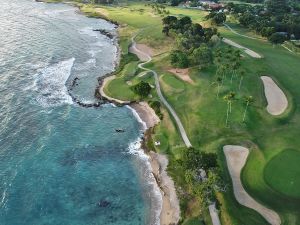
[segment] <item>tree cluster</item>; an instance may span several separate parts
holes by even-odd
[[[217,67],[216,74],[216,82],[218,90],[217,93],[217,98],[219,98],[220,89],[226,81],[231,85],[233,85],[234,79],[235,77],[238,82],[238,88],[237,92],[241,90],[243,80],[246,74],[246,73],[241,67],[241,54],[240,50],[234,49],[230,46],[225,48],[220,48],[215,51],[215,63]],[[224,101],[227,103],[226,117],[226,121],[225,123],[227,128],[229,122],[229,117],[232,112],[232,104],[237,100],[236,96],[236,92],[232,90],[233,88],[232,86],[230,91],[223,96]],[[245,110],[244,110],[242,122],[244,122],[246,118],[247,111],[250,104],[254,102],[252,96],[245,96],[243,100],[245,104]]]
[[[152,88],[151,87],[149,83],[144,81],[142,81],[137,84],[131,87],[134,93],[135,93],[144,98],[148,96],[150,93]]]
[[[208,21],[210,19],[214,25],[218,25],[222,24],[226,21],[226,17],[225,13],[221,12],[212,11],[205,17]]]
[[[294,4],[294,1],[278,0],[267,0],[264,5],[250,5],[229,3],[227,7],[230,13],[238,19],[241,25],[251,29],[265,37],[267,37],[273,44],[282,43],[286,40],[293,39],[300,39],[300,13],[299,4]]]
[[[211,40],[214,35],[217,36],[217,30],[214,28],[203,28],[200,24],[192,22],[191,18],[186,16],[179,19],[174,16],[168,16],[163,19],[163,28],[162,32],[168,36],[173,36],[176,40],[177,45],[178,49],[172,52],[171,57],[171,64],[176,67],[181,68],[186,68],[193,65],[200,65],[198,64],[206,65],[211,63],[212,59],[211,46],[214,44]]]
[[[194,148],[188,148],[184,153],[180,163],[185,170],[185,179],[188,184],[192,187],[194,195],[202,201],[203,205],[207,205],[214,201],[215,201],[215,193],[218,191],[225,191],[225,185],[221,177],[217,160],[217,155],[214,153],[206,153],[202,151],[198,150]]]
[[[148,4],[150,7],[151,5],[151,7],[154,12],[155,13],[161,15],[168,15],[170,14],[169,10],[167,10],[165,5],[157,3],[151,3],[153,4]]]

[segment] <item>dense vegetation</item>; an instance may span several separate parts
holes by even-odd
[[[180,68],[186,68],[190,66],[199,65],[205,66],[212,62],[212,51],[211,49],[218,40],[217,33],[217,29],[213,28],[203,28],[200,24],[192,22],[191,18],[186,16],[179,19],[174,16],[168,16],[163,19],[163,29],[162,31],[165,35],[174,37],[176,39],[177,47],[178,49],[173,51],[170,56],[171,60],[171,64],[175,67]],[[212,37],[215,36],[215,38]]]
[[[183,157],[179,161],[179,163],[182,167],[185,172],[185,181],[189,184],[192,189],[191,193],[192,192],[195,197],[199,199],[203,206],[206,206],[217,200],[215,193],[219,191],[225,191],[226,186],[221,178],[220,173],[219,166],[217,162],[217,155],[214,153],[206,153],[193,148],[189,148],[183,152]]]
[[[229,3],[227,7],[231,15],[232,15],[239,20],[240,24],[253,30],[260,34],[264,37],[266,37],[273,43],[277,44],[282,43],[286,40],[295,39],[300,39],[300,11],[299,4],[292,1],[280,0],[270,0],[266,1],[265,5],[250,5]]]
[[[295,138],[299,132],[299,122],[298,101],[300,94],[298,86],[299,56],[291,53],[280,46],[274,46],[264,41],[246,38],[221,27],[218,28],[223,36],[251,49],[263,55],[264,59],[255,59],[245,54],[240,58],[238,52],[222,43],[214,47],[210,45],[216,35],[207,43],[202,43],[201,47],[207,45],[213,55],[212,63],[205,68],[193,67],[189,68],[189,75],[193,83],[186,82],[168,72],[170,68],[171,49],[176,49],[187,54],[189,61],[191,57],[191,51],[175,46],[177,35],[170,30],[169,36],[162,33],[161,14],[143,3],[133,2],[125,6],[101,6],[101,11],[91,6],[84,8],[88,11],[100,13],[104,10],[108,18],[115,20],[120,24],[125,25],[120,27],[120,44],[124,58],[128,53],[128,45],[132,36],[139,30],[141,31],[136,38],[137,42],[146,44],[157,51],[152,62],[145,66],[158,72],[163,94],[178,114],[196,151],[209,153],[216,153],[223,180],[229,185],[226,192],[221,192],[214,190],[212,200],[215,194],[220,203],[220,216],[222,224],[231,225],[264,225],[268,223],[255,211],[238,204],[232,192],[231,181],[222,149],[225,144],[236,144],[249,147],[250,155],[241,176],[243,184],[249,194],[268,207],[279,213],[283,224],[298,224],[300,220],[299,213],[299,200],[294,197],[298,194],[291,181],[298,182],[299,172],[295,155],[290,156],[296,160],[291,164],[290,158],[283,155],[279,158],[272,158],[287,149],[299,149],[300,141]],[[198,192],[197,185],[203,185],[192,172],[192,182],[188,183],[189,173],[185,174],[185,157],[186,149],[169,115],[164,107],[158,107],[159,103],[154,103],[153,107],[159,108],[164,118],[156,128],[150,141],[160,141],[161,146],[151,146],[158,152],[167,154],[169,159],[168,173],[172,176],[176,184],[180,200],[182,224],[202,224],[201,219],[207,224],[211,224],[207,208],[202,206],[201,199],[206,200],[211,198],[201,197],[203,192]],[[138,61],[130,61],[117,75],[117,79],[110,82],[105,90],[111,96],[125,100],[140,100],[130,88],[143,80],[154,86],[154,81],[152,75],[139,76],[140,72],[137,68]],[[268,74],[272,76],[288,96],[290,105],[286,113],[279,117],[272,117],[265,110],[266,103],[261,83],[260,76]],[[207,14],[203,11],[186,9],[166,6],[166,10],[178,19],[188,15],[194,22],[201,23]],[[245,35],[254,35],[234,22],[231,26],[238,32]],[[159,100],[153,88],[151,93],[145,100],[156,102]],[[236,72],[232,74],[233,61],[237,62]],[[278,184],[283,177],[284,186]],[[234,54],[236,58],[232,60]],[[226,123],[227,111],[228,118]]]
[[[133,86],[132,85],[132,89],[135,93],[144,98],[148,96],[150,94],[151,88],[150,84],[149,83],[144,81],[140,81],[139,83]]]

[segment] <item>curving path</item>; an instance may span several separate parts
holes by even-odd
[[[262,56],[254,51],[239,44],[229,39],[225,38],[223,38],[222,41],[227,44],[240,49],[244,51],[245,53],[254,58],[262,58]]]
[[[159,97],[162,102],[166,107],[169,111],[173,117],[176,123],[182,138],[184,142],[187,147],[191,147],[192,146],[189,139],[188,138],[185,130],[181,122],[181,121],[175,111],[172,107],[164,97],[161,91],[158,75],[155,71],[144,67],[144,65],[152,61],[152,57],[146,53],[141,51],[136,47],[136,43],[134,39],[135,37],[136,36],[132,37],[132,44],[131,49],[132,53],[133,53],[139,56],[142,55],[146,58],[144,60],[148,59],[146,60],[148,61],[143,62],[138,65],[139,68],[152,73],[154,75],[155,81],[156,90]]]
[[[256,40],[260,40],[265,41],[265,39],[261,38],[253,37],[246,35],[241,34],[236,31],[227,24],[225,22],[223,25],[227,28],[233,33],[238,35],[239,36],[240,36],[251,39]]]
[[[167,108],[175,120],[178,128],[180,132],[182,138],[184,142],[187,147],[192,147],[192,146],[188,138],[184,128],[180,120],[175,111],[167,101],[164,97],[161,91],[158,75],[156,72],[150,69],[144,67],[144,65],[152,61],[152,57],[146,53],[140,50],[136,47],[135,36],[130,40],[132,40],[132,44],[130,50],[130,51],[138,56],[141,60],[145,59],[145,62],[139,64],[138,67],[146,71],[153,73],[155,80],[155,84],[157,93],[159,97],[162,102]],[[215,203],[213,203],[209,206],[209,210],[211,218],[213,225],[221,225],[220,219],[219,218],[218,213],[215,207]],[[139,57],[142,55],[144,57]]]
[[[249,150],[245,147],[232,145],[225,145],[223,149],[226,159],[228,168],[232,181],[234,194],[236,199],[240,204],[252,209],[253,209],[263,216],[271,225],[281,225],[281,220],[278,214],[274,211],[266,207],[259,203],[249,195],[246,191],[243,186],[240,178],[241,172],[246,162],[247,158],[249,154]]]

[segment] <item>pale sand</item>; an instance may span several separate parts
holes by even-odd
[[[189,74],[189,70],[188,68],[184,69],[172,68],[174,69],[169,69],[168,71],[184,81],[188,82],[188,83],[192,84],[196,83],[190,78]]]
[[[102,84],[99,88],[99,91],[101,95],[102,96],[109,100],[110,101],[115,102],[121,104],[127,104],[131,103],[129,101],[125,101],[110,97],[111,96],[106,95],[106,93],[104,91],[104,87],[112,80],[116,78],[116,76],[114,75],[112,76],[110,76],[103,79],[103,83]]]
[[[273,79],[267,76],[261,76],[262,82],[263,80],[265,95],[268,103],[267,107],[267,110],[270,114],[275,115],[279,115],[281,114],[287,109],[288,105],[288,101],[286,96],[284,93],[273,80]]]
[[[175,186],[173,181],[168,175],[166,170],[168,164],[168,160],[166,156],[161,154],[158,154],[152,151],[151,150],[148,154],[150,158],[149,159],[152,169],[153,174],[156,180],[158,187],[160,188],[163,202],[162,203],[162,210],[160,216],[160,225],[174,225],[178,224],[180,216],[180,212],[179,203],[176,192]],[[160,121],[154,110],[145,102],[138,103],[132,103],[130,106],[137,112],[139,116],[146,124],[148,128],[153,127],[160,122]]]
[[[167,169],[168,161],[167,157],[165,155],[154,153],[156,152],[149,152],[151,167],[152,165],[153,172],[161,191],[163,202],[162,207],[162,211],[160,217],[160,225],[173,225],[178,224],[180,218],[180,214],[179,201],[177,197],[175,186],[173,181],[168,175],[166,169]]]
[[[239,43],[234,42],[231,40],[224,38],[223,37],[222,41],[227,44],[240,49],[244,50],[244,52],[252,57],[257,58],[261,58],[263,57],[259,54],[255,52],[254,51],[247,48],[243,46],[238,44]]]
[[[151,58],[154,54],[154,50],[148,46],[144,44],[136,44],[134,48],[134,46],[130,46],[129,51],[130,52],[138,56],[138,58],[142,61],[148,61],[149,59],[148,55],[149,56],[151,56]],[[146,54],[143,54],[144,53]]]
[[[212,222],[213,225],[221,225],[221,223],[219,217],[218,212],[215,207],[215,203],[214,203],[210,205],[209,206],[209,210]]]
[[[101,14],[106,17],[110,16],[109,15],[108,11],[102,8],[96,8],[95,11]]]
[[[253,199],[245,190],[240,179],[241,171],[245,164],[250,151],[246,148],[241,146],[227,145],[222,148],[226,157],[228,169],[232,179],[233,187],[234,194],[236,199],[240,204],[253,209],[259,213],[272,225],[281,225],[281,220],[278,214],[274,211],[265,207]]]
[[[153,109],[149,106],[147,102],[141,102],[137,103],[132,103],[130,106],[137,112],[139,116],[146,124],[147,128],[149,128],[153,127],[160,122],[160,121],[159,117],[158,117]]]

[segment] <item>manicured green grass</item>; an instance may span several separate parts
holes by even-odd
[[[204,225],[203,221],[201,220],[199,219],[201,218],[192,218],[188,220],[183,223],[183,225]]]
[[[132,100],[137,100],[138,98],[132,91],[129,87],[129,86],[122,78],[118,78],[109,82],[104,89],[106,94],[115,98],[122,100],[129,100],[134,101]]]
[[[273,188],[278,191],[289,196],[294,197],[300,198],[300,168],[299,164],[300,160],[300,152],[295,150],[285,150],[277,155],[272,159],[268,163],[265,168],[264,174],[266,182]]]
[[[230,39],[263,55],[264,59],[255,59],[246,55],[242,61],[242,67],[247,71],[241,90],[238,89],[239,78],[234,78],[231,84],[228,76],[221,89],[219,98],[217,98],[217,90],[215,70],[215,65],[200,71],[196,68],[190,69],[190,76],[195,82],[194,86],[166,73],[169,66],[168,54],[157,55],[147,67],[155,69],[159,73],[164,95],[179,115],[194,147],[198,148],[203,151],[214,152],[218,154],[225,181],[231,185],[231,180],[229,176],[222,148],[226,144],[240,144],[248,147],[251,151],[246,165],[242,172],[242,181],[246,189],[255,199],[279,213],[283,224],[300,224],[300,199],[294,197],[296,192],[289,184],[282,185],[275,181],[274,176],[281,174],[273,169],[265,173],[267,167],[285,166],[272,161],[284,153],[285,149],[293,149],[300,152],[300,139],[295,138],[300,134],[300,91],[299,68],[300,56],[289,52],[280,46],[273,46],[264,40],[254,40],[239,36],[223,28],[218,29],[223,36]],[[123,7],[103,7],[109,18],[119,21],[122,25],[120,34],[124,53],[128,44],[128,38],[140,29],[137,41],[164,51],[171,51],[174,42],[164,36],[161,32],[161,17],[153,15],[151,8],[146,6],[142,3],[131,3]],[[184,172],[176,168],[176,160],[180,159],[184,146],[171,118],[164,109],[164,119],[159,126],[155,128],[154,140],[159,139],[163,145],[156,148],[157,151],[167,153],[170,161],[169,171],[178,186],[187,188],[184,178]],[[265,220],[256,212],[237,203],[230,188],[226,193],[219,193],[218,198],[222,204],[221,209],[222,224],[231,225],[237,225],[244,224],[249,225],[266,224]],[[266,110],[266,102],[260,75],[270,75],[280,84],[287,96],[290,104],[287,112],[281,116],[273,117]],[[128,74],[132,74],[134,65],[132,64],[126,67],[119,78],[108,86],[108,94],[126,100],[126,98],[135,98],[124,78]],[[201,11],[168,7],[170,14],[180,16],[191,16],[194,21],[202,22],[206,13]],[[229,121],[229,127],[225,127],[225,122],[227,105],[222,97],[230,91],[237,92],[236,99],[233,103]],[[250,95],[254,97],[255,102],[250,106],[244,124],[241,120],[245,106],[243,98]],[[185,211],[186,223],[194,223],[190,218],[200,215],[194,213],[196,209],[200,214],[200,207],[197,203],[194,209]],[[255,35],[247,30],[231,23],[237,31],[247,35]],[[153,83],[151,75],[144,78],[131,77],[130,81],[135,82],[141,79],[146,79]],[[288,181],[294,179],[291,173],[287,172],[281,175]],[[186,197],[179,195],[183,205],[187,202]],[[154,89],[152,95],[157,99]],[[139,10],[144,7],[143,13]],[[202,216],[207,217],[204,212]],[[128,68],[128,73],[124,71]]]
[[[300,102],[295,99],[300,99],[300,83],[298,70],[300,59],[296,54],[292,54],[280,46],[273,46],[265,41],[247,39],[232,33],[225,29],[221,29],[222,35],[235,41],[263,55],[264,59],[255,59],[247,56],[242,59],[242,66],[246,71],[246,76],[241,90],[238,90],[238,78],[234,78],[232,85],[228,78],[220,93],[220,98],[216,97],[217,89],[216,84],[215,68],[211,67],[201,71],[193,69],[190,74],[196,85],[185,84],[185,90],[176,94],[170,89],[163,89],[164,94],[181,118],[194,146],[205,151],[218,152],[222,162],[224,162],[223,154],[221,150],[224,144],[240,144],[248,146],[251,150],[250,156],[242,175],[243,182],[248,192],[259,201],[278,212],[282,218],[283,224],[300,224],[299,210],[300,200],[278,193],[278,187],[274,189],[264,181],[264,169],[269,160],[286,148],[299,149],[300,141],[296,138],[300,131],[300,115],[296,107]],[[262,83],[260,79],[260,75],[270,75],[281,85],[289,100],[289,109],[282,116],[274,117],[268,114],[265,108],[267,103],[264,94]],[[222,217],[223,224],[266,224],[265,220],[254,211],[240,206],[234,199],[233,195],[228,192],[223,195],[223,208],[231,217]],[[236,91],[237,97],[233,104],[233,111],[230,117],[230,128],[225,128],[226,103],[222,97],[230,91]],[[250,95],[254,96],[255,102],[249,109],[245,123],[242,122],[242,115],[245,105],[242,97]],[[160,74],[164,74],[167,58],[157,58],[153,66]],[[222,163],[224,172],[228,172],[226,163]],[[231,182],[229,176],[227,181]]]
[[[184,91],[185,87],[185,85],[183,81],[179,80],[179,78],[175,77],[175,75],[170,74],[166,73],[161,76],[161,80],[164,84],[166,89],[170,89],[168,90],[174,93],[178,93]]]
[[[124,80],[129,80],[135,76],[137,72],[137,68],[138,62],[134,61],[135,62],[131,62],[126,65],[125,66],[121,73],[121,76],[124,77]]]

